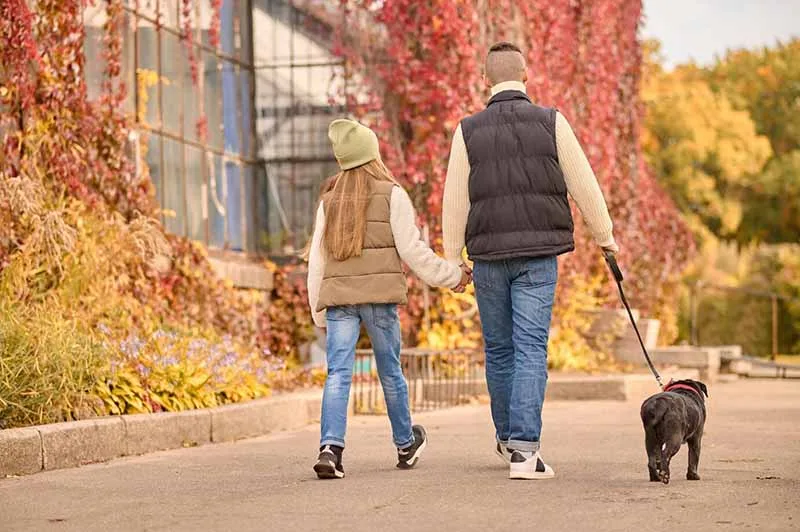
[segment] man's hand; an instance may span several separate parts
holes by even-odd
[[[472,271],[469,267],[462,263],[460,267],[462,271],[462,275],[460,283],[454,288],[453,287],[453,291],[457,293],[463,293],[468,285],[472,282]]]
[[[619,251],[619,247],[615,244],[611,246],[605,246],[601,248],[605,255],[605,253],[612,254],[610,255],[615,256]]]

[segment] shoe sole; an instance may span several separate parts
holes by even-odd
[[[396,467],[402,469],[411,469],[415,467],[422,453],[426,447],[428,442],[428,437],[426,432],[424,442],[420,446],[411,457],[408,462],[398,462]]]
[[[344,478],[344,472],[337,470],[334,464],[330,462],[325,463],[320,461],[319,463],[315,464],[313,468],[317,475],[319,479],[339,479]]]
[[[520,480],[545,480],[554,478],[555,474],[553,470],[542,472],[524,470],[514,470],[513,463],[509,473],[509,479]]]

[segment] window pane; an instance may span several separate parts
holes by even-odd
[[[184,70],[183,75],[184,122],[184,135],[187,139],[194,140],[199,140],[198,131],[198,121],[200,116],[199,111],[201,102],[199,101],[200,93],[200,86],[205,81],[199,79],[196,84],[192,78],[191,65],[188,65]],[[198,67],[198,76],[202,76],[202,65],[201,52],[196,46],[194,49],[194,58]],[[184,58],[188,55],[184,45]]]
[[[142,148],[143,152],[142,157],[148,168],[150,177],[156,191],[156,198],[159,204],[162,205],[163,199],[163,184],[160,154],[160,137],[154,134],[142,133],[144,139]]]
[[[240,78],[239,76],[241,110],[240,114],[242,123],[242,133],[241,154],[245,157],[253,157],[254,148],[252,145],[253,119],[253,109],[251,95],[251,87],[250,83],[251,77],[251,73],[244,69],[240,69]]]
[[[236,55],[234,33],[234,5],[235,1],[229,0],[222,2],[220,17],[220,38],[222,51],[230,55]]]
[[[240,42],[239,51],[239,56],[242,61],[247,64],[252,64],[252,43],[251,26],[253,18],[253,12],[250,8],[249,3],[245,0],[236,0],[238,7],[237,12],[240,20],[239,27]]]
[[[203,203],[204,197],[203,191],[205,184],[205,180],[203,170],[204,164],[202,151],[195,147],[186,145],[186,174],[188,209],[186,218],[188,227],[188,235],[191,239],[203,242],[206,242],[206,227],[205,218],[207,215],[208,206]]]
[[[254,186],[255,204],[255,239],[256,251],[263,254],[271,252],[269,234],[270,234],[269,219],[269,188],[264,164],[255,167],[256,176]]]
[[[138,22],[138,37],[139,45],[137,79],[138,104],[137,115],[138,120],[151,126],[160,126],[159,114],[158,88],[159,84],[157,34],[151,23],[147,22],[140,18]]]
[[[105,66],[103,55],[104,48],[103,41],[103,26],[107,20],[104,4],[88,5],[83,12],[83,20],[85,32],[84,49],[83,49],[85,60],[84,68],[88,97],[93,100],[98,98],[101,94],[101,86],[104,78],[103,73]]]
[[[179,10],[179,0],[160,0],[160,20],[162,25],[175,30],[179,30],[178,22],[179,18],[178,14]]]
[[[183,101],[183,95],[182,88],[183,84],[184,70],[189,70],[185,60],[186,56],[184,43],[180,41],[178,37],[168,32],[162,31],[161,60],[162,76],[161,74],[163,113],[163,128],[175,134],[179,134],[183,123],[181,112]]]
[[[230,62],[222,60],[223,121],[225,148],[226,152],[238,153],[241,145],[240,134],[240,129],[241,125],[239,116],[238,101],[240,96],[237,92],[237,67]]]
[[[165,226],[170,233],[184,235],[184,223],[186,215],[185,211],[182,167],[183,153],[183,144],[168,138],[164,138],[164,162],[165,166],[163,175],[164,183],[164,199],[162,203],[162,208],[173,213],[165,213]]]
[[[217,155],[211,155],[213,163],[210,169],[209,180],[208,206],[209,218],[209,245],[221,249],[225,247],[225,218],[224,214],[225,210],[227,186],[227,181],[222,174],[222,166],[221,157]]]
[[[208,138],[208,143],[218,149],[223,149],[224,145],[223,141],[222,114],[222,78],[219,61],[213,54],[203,53],[203,68],[204,84],[203,89],[204,95],[204,111],[207,122]]]
[[[256,252],[256,236],[255,187],[255,175],[253,166],[247,164],[243,166],[244,172],[244,193],[245,203],[244,207],[245,211],[246,232],[245,230],[246,241],[243,248],[248,252]]]
[[[227,182],[227,190],[226,215],[228,231],[227,238],[228,248],[237,251],[243,251],[243,233],[242,220],[243,212],[241,178],[241,169],[238,164],[232,161],[227,161],[225,165]]]
[[[159,7],[159,0],[127,0],[129,5],[132,9],[138,7],[138,13],[151,19],[155,20],[157,16]]]

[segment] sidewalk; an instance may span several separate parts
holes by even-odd
[[[311,469],[316,450],[317,428],[226,444],[166,452],[0,481],[0,531],[126,531],[403,530],[661,531],[666,530],[800,530],[800,384],[793,381],[740,381],[712,386],[707,429],[700,466],[701,482],[685,482],[686,448],[673,460],[673,482],[668,486],[647,482],[643,436],[638,416],[639,402],[549,402],[545,409],[544,456],[557,472],[556,480],[540,482],[508,481],[504,465],[493,455],[488,406],[465,407],[416,416],[427,427],[432,441],[418,469],[411,471],[396,470],[386,417],[358,417],[351,422],[345,459],[346,480],[317,482]]]

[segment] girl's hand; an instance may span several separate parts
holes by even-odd
[[[454,292],[459,293],[463,293],[468,285],[472,282],[472,271],[469,267],[464,264],[461,264],[462,275],[460,283],[453,289]]]

